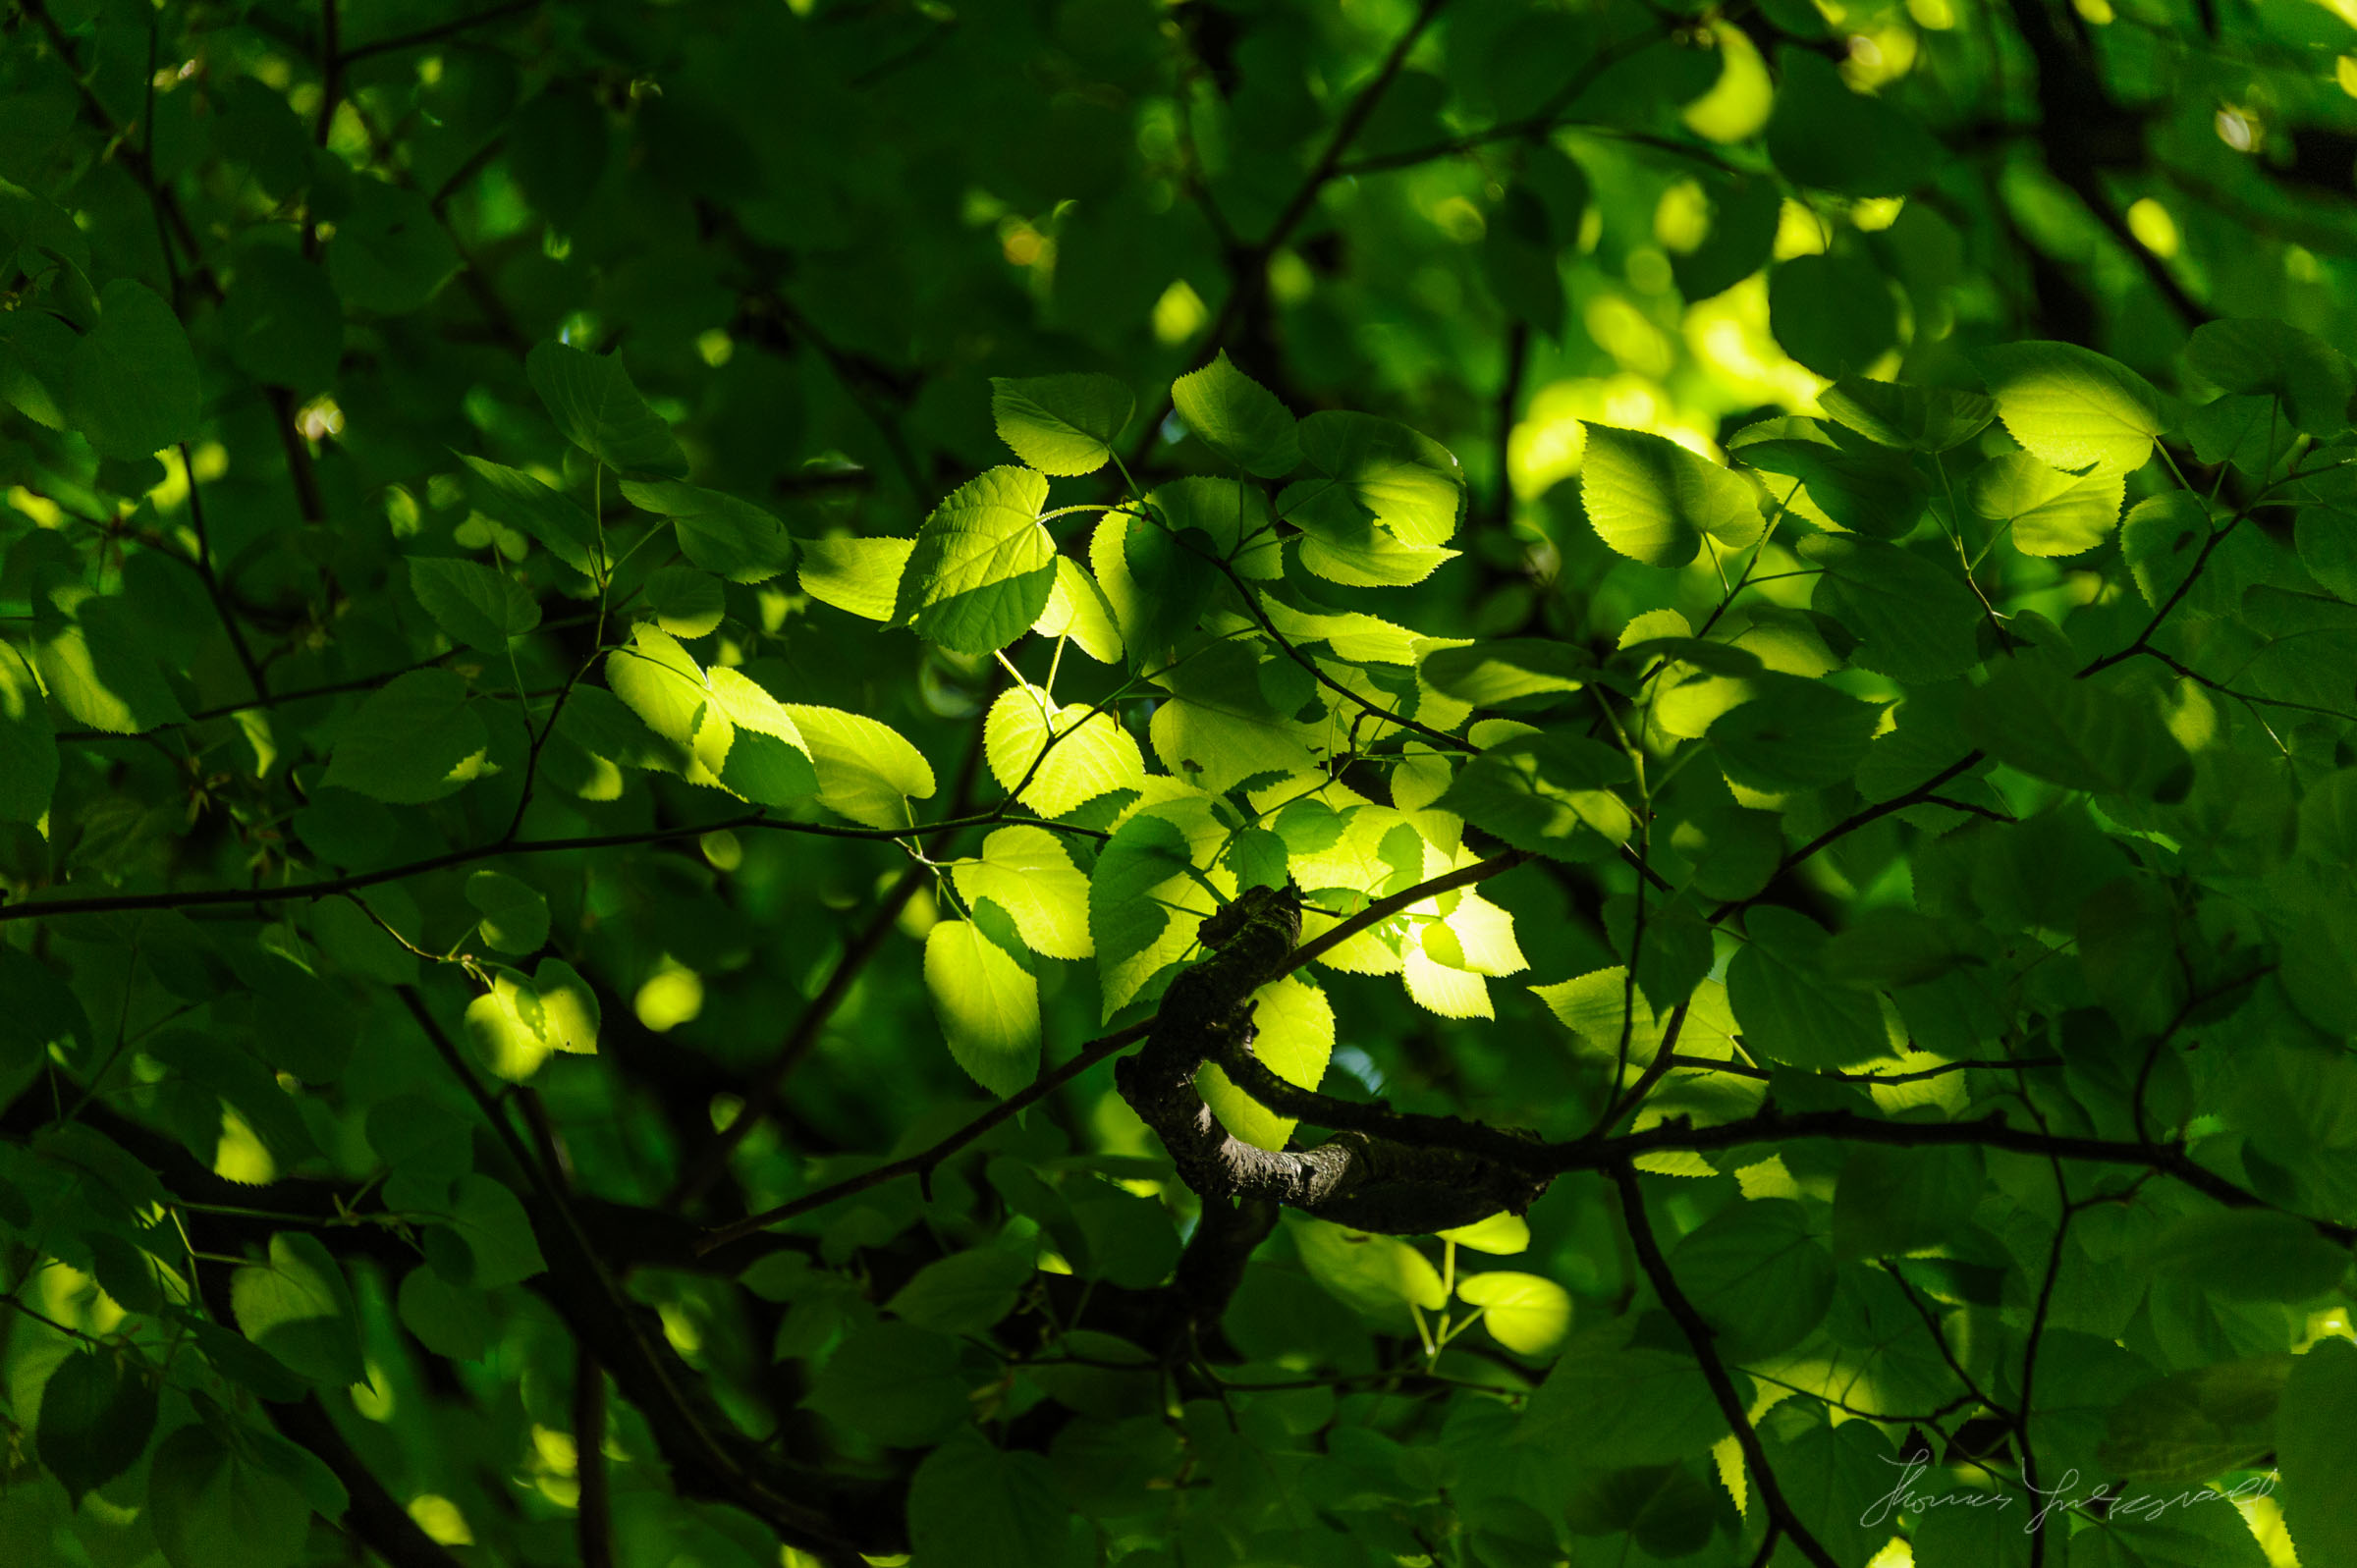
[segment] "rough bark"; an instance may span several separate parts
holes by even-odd
[[[1122,1095],[1162,1140],[1188,1187],[1206,1200],[1271,1201],[1364,1231],[1417,1235],[1472,1222],[1504,1210],[1521,1214],[1546,1187],[1546,1178],[1466,1150],[1405,1143],[1364,1132],[1344,1131],[1313,1149],[1278,1152],[1247,1145],[1228,1132],[1194,1087],[1196,1074],[1206,1060],[1230,1064],[1240,1087],[1253,1094],[1274,1078],[1252,1058],[1252,994],[1282,972],[1300,935],[1300,906],[1291,893],[1249,888],[1230,906],[1202,922],[1201,938],[1214,954],[1181,974],[1172,985],[1142,1051],[1118,1065],[1115,1079]]]

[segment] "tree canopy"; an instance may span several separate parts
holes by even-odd
[[[0,36],[0,1563],[80,1567],[1549,1568],[2331,1568],[2357,1559],[2357,9],[2345,0],[982,0],[8,1]]]

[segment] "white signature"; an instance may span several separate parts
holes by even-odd
[[[2206,1503],[2240,1501],[2269,1496],[2276,1484],[2273,1473],[2253,1477],[2226,1490],[2194,1488],[2174,1493],[2118,1491],[2106,1483],[2079,1496],[2080,1474],[2075,1468],[2067,1471],[2052,1488],[2031,1487],[2027,1489],[2044,1500],[2024,1524],[2024,1533],[2036,1533],[2056,1509],[2067,1511],[2094,1508],[2105,1509],[2107,1517],[2124,1517],[2152,1523],[2171,1510]],[[1932,1465],[1928,1456],[1919,1453],[1903,1459],[1885,1459],[1886,1463],[1901,1467],[1901,1475],[1890,1492],[1872,1504],[1859,1520],[1861,1527],[1874,1528],[1890,1522],[1898,1514],[1919,1515],[1941,1507],[2006,1510],[2018,1500],[2014,1495],[2000,1492],[1916,1490],[1916,1483]]]

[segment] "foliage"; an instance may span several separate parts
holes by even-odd
[[[1654,7],[1633,0],[926,5],[11,0],[0,29],[0,1560],[92,1568],[504,1563],[1383,1564],[2337,1564],[2357,1553],[2349,1250],[2357,1235],[2357,432],[2351,431],[2357,31],[2339,6],[1950,0]]]

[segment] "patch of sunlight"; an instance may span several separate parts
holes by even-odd
[[[1832,233],[1830,225],[1825,218],[1799,201],[1787,197],[1782,204],[1772,251],[1775,260],[1786,260],[1803,255],[1822,253],[1831,247]]]
[[[1795,412],[1815,412],[1817,396],[1829,382],[1790,358],[1776,342],[1770,328],[1766,275],[1757,274],[1715,297],[1688,307],[1682,328],[1691,351],[1735,398],[1754,403],[1772,403]]]
[[[1193,337],[1208,323],[1210,314],[1201,297],[1182,279],[1172,283],[1152,309],[1152,324],[1157,341],[1166,347],[1178,347]]]
[[[533,1444],[542,1466],[552,1474],[571,1475],[577,1470],[577,1447],[573,1434],[560,1431],[536,1425],[532,1429]]]
[[[442,1545],[465,1545],[474,1543],[471,1532],[463,1514],[454,1502],[436,1494],[422,1493],[409,1503],[408,1513],[429,1539]]]
[[[9,488],[4,494],[8,505],[43,529],[55,529],[61,526],[65,515],[61,507],[51,499],[34,494],[20,484]]]
[[[702,1340],[700,1327],[685,1309],[674,1303],[663,1303],[657,1310],[667,1339],[675,1350],[684,1357],[692,1357],[700,1351]]]
[[[1672,254],[1692,253],[1706,241],[1712,228],[1713,210],[1709,197],[1698,181],[1688,178],[1670,186],[1658,200],[1653,222],[1653,233],[1658,243]]]
[[[38,1310],[53,1321],[78,1327],[96,1337],[111,1332],[128,1314],[100,1288],[93,1277],[61,1263],[51,1263],[39,1272],[37,1286],[33,1293]]]
[[[1686,417],[1654,380],[1626,373],[1610,378],[1569,380],[1553,383],[1533,395],[1523,419],[1510,434],[1507,446],[1508,473],[1516,496],[1531,500],[1579,471],[1586,439],[1584,422],[1591,421],[1663,435],[1700,454],[1717,457],[1711,422]]]
[[[2299,1568],[2299,1559],[2284,1524],[2281,1506],[2273,1495],[2270,1482],[2270,1493],[2231,1498],[2266,1556],[2271,1568]]]
[[[397,1399],[380,1366],[372,1359],[364,1362],[368,1381],[350,1385],[349,1395],[356,1413],[368,1420],[381,1423],[391,1421],[397,1408]]]
[[[743,859],[743,849],[741,841],[735,833],[724,829],[702,835],[699,838],[699,848],[709,863],[716,869],[724,873],[734,872],[741,866]]]
[[[2350,96],[2357,97],[2357,56],[2343,54],[2337,58],[2335,68],[2335,79],[2341,89]]]
[[[1666,378],[1675,366],[1676,354],[1674,341],[1630,301],[1615,294],[1597,294],[1583,306],[1582,319],[1591,339],[1615,358],[1623,369],[1656,380]]]
[[[2352,1329],[2351,1309],[2344,1306],[2310,1314],[2306,1322],[2304,1338],[2292,1346],[2293,1352],[2303,1354],[2321,1339],[2335,1337],[2357,1341],[2357,1330]]]
[[[1914,1568],[1915,1560],[1910,1543],[1903,1538],[1893,1537],[1869,1561],[1865,1568]]]
[[[2133,202],[2125,216],[2127,225],[2135,239],[2146,248],[2163,259],[2174,258],[2179,248],[2179,235],[2173,217],[2165,206],[2151,196]]]
[[[1429,209],[1428,218],[1450,238],[1460,244],[1476,243],[1486,236],[1486,219],[1478,206],[1461,195],[1453,195],[1442,200]]]
[[[1861,198],[1850,209],[1850,218],[1853,225],[1862,232],[1876,232],[1890,228],[1897,219],[1905,206],[1904,196]]]
[[[250,1126],[233,1109],[223,1107],[220,1135],[213,1166],[214,1173],[232,1181],[254,1186],[265,1185],[275,1179],[277,1167],[273,1157]]]
[[[1928,30],[1948,30],[1956,26],[1956,15],[1949,0],[1907,0],[1906,8],[1911,19],[1919,26]]]
[[[1713,88],[1684,108],[1681,118],[1689,130],[1709,140],[1727,144],[1748,138],[1765,125],[1773,109],[1774,85],[1756,46],[1739,28],[1725,21],[1714,24],[1711,32],[1722,59],[1721,73]]]
[[[662,1034],[700,1015],[703,1000],[703,986],[699,975],[665,954],[662,967],[637,989],[632,1005],[640,1022],[652,1032]]]
[[[1918,52],[1914,31],[1902,26],[1887,26],[1852,33],[1847,42],[1847,56],[1840,68],[1843,79],[1854,91],[1870,92],[1906,75],[1913,67]]]

